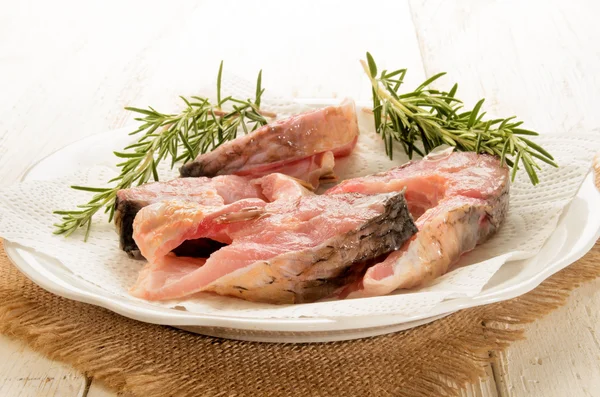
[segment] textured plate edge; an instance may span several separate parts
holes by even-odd
[[[316,331],[312,332],[296,331],[281,332],[263,331],[251,331],[232,328],[216,327],[176,326],[176,328],[206,336],[247,341],[251,342],[274,343],[324,343],[369,338],[402,331],[422,326],[447,316],[455,312],[450,312],[416,321],[394,324],[378,327],[374,327],[354,329],[346,329],[335,331]]]

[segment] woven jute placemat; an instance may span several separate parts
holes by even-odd
[[[68,300],[47,292],[31,282],[13,266],[0,245],[0,332],[23,341],[36,350],[53,359],[67,363],[124,394],[147,397],[160,396],[425,396],[456,395],[464,383],[476,381],[484,373],[483,366],[489,358],[488,352],[502,350],[511,342],[524,337],[522,325],[534,321],[564,303],[570,291],[582,283],[600,276],[600,243],[596,245],[584,258],[546,280],[535,290],[512,300],[461,311],[427,325],[394,334],[354,341],[304,345],[254,343],[204,337],[168,327],[137,322],[98,307]]]

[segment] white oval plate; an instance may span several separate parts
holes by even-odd
[[[74,275],[55,259],[8,241],[3,244],[7,254],[19,269],[34,282],[50,292],[74,300],[101,306],[127,317],[141,321],[178,327],[201,334],[236,339],[269,342],[321,342],[361,338],[399,331],[427,323],[461,309],[510,299],[532,290],[546,278],[574,262],[590,250],[600,235],[600,194],[594,185],[592,175],[588,175],[577,195],[561,216],[556,229],[537,256],[530,259],[505,263],[478,295],[470,298],[459,298],[447,300],[438,305],[431,311],[411,316],[375,315],[322,318],[268,319],[202,315],[174,309],[164,308],[115,296]],[[37,180],[54,178],[70,174],[75,168],[95,165],[102,161],[103,155],[90,149],[101,147],[108,141],[120,141],[131,128],[127,128],[91,136],[67,146],[45,158],[28,170],[22,180]]]

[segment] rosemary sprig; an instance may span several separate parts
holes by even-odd
[[[502,162],[512,168],[511,178],[514,180],[520,162],[534,185],[539,183],[537,172],[540,168],[536,159],[558,168],[552,155],[535,143],[524,136],[538,136],[536,132],[520,128],[523,122],[515,121],[515,117],[484,120],[485,112],[481,111],[484,99],[479,100],[472,110],[464,111],[460,100],[455,97],[458,87],[457,83],[447,92],[432,89],[428,86],[446,73],[439,73],[426,80],[412,92],[401,94],[399,90],[406,74],[407,69],[401,69],[390,72],[384,70],[377,77],[377,66],[371,54],[367,53],[367,61],[360,61],[372,83],[373,109],[376,132],[380,134],[385,143],[386,152],[391,159],[393,155],[393,142],[398,141],[411,159],[414,153],[424,156],[439,145],[447,144],[461,151],[471,151],[499,156]]]
[[[108,182],[115,183],[112,187],[102,188],[79,186],[71,186],[73,189],[96,193],[88,203],[79,205],[77,210],[53,211],[62,217],[62,223],[56,223],[54,233],[68,236],[81,227],[86,227],[85,240],[89,235],[93,217],[103,206],[111,222],[114,215],[114,205],[117,191],[135,185],[140,185],[152,179],[158,181],[157,165],[169,156],[171,160],[171,168],[178,162],[185,162],[195,159],[199,154],[208,152],[227,141],[235,139],[240,129],[247,133],[267,123],[265,116],[274,116],[260,110],[261,97],[265,90],[261,87],[262,71],[258,74],[255,99],[242,100],[230,96],[223,98],[221,94],[221,83],[223,63],[221,61],[217,79],[217,104],[213,105],[208,98],[195,96],[188,99],[181,97],[185,104],[184,110],[178,114],[167,114],[159,112],[151,107],[147,109],[128,107],[126,109],[141,115],[134,120],[141,122],[140,127],[129,135],[143,134],[138,141],[113,154],[122,161],[116,166],[120,167],[120,174]]]

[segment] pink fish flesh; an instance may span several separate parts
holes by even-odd
[[[212,176],[230,174],[260,176],[272,173],[287,173],[298,178],[313,182],[313,186],[317,187],[318,181],[317,177],[331,179],[333,165],[331,156],[340,157],[348,155],[356,144],[359,132],[354,102],[350,100],[346,100],[338,106],[331,106],[297,115],[264,126],[249,134],[241,136],[218,147],[209,153],[202,154],[193,161],[181,167],[180,172],[182,177]],[[309,165],[305,164],[298,166],[298,162],[307,158]],[[330,152],[326,157],[313,157]],[[316,170],[322,170],[322,175],[317,175]],[[308,166],[311,170],[307,172],[302,170]],[[303,178],[304,173],[308,179]],[[320,163],[325,160],[325,164]]]
[[[496,157],[471,153],[453,153],[445,156],[431,156],[419,161],[414,161],[382,173],[345,181],[324,193],[330,195],[350,192],[379,193],[406,190],[405,196],[411,213],[417,220],[418,233],[399,250],[388,255],[385,260],[368,268],[363,278],[344,289],[339,296],[359,297],[385,295],[397,289],[415,287],[444,274],[461,256],[486,240],[498,230],[508,210],[509,192],[508,170]]]
[[[367,195],[353,193],[319,196],[291,188],[290,184],[275,186],[281,181],[275,181],[271,189],[279,191],[280,197],[271,203],[258,199],[244,199],[223,206],[207,206],[187,201],[169,201],[152,204],[140,210],[134,221],[134,238],[143,255],[148,261],[131,292],[135,296],[150,300],[161,300],[185,297],[200,291],[210,291],[254,301],[277,303],[293,303],[313,301],[329,295],[336,289],[353,281],[358,274],[355,268],[370,260],[397,249],[417,231],[408,210],[402,193]],[[177,257],[172,251],[186,241],[208,239],[226,245],[204,258]]]
[[[115,224],[120,237],[120,246],[130,256],[139,258],[140,254],[133,238],[133,221],[139,210],[144,207],[154,203],[176,199],[182,201],[192,202],[208,206],[220,206],[232,203],[242,199],[255,198],[267,201],[272,201],[279,197],[287,191],[294,191],[298,194],[308,192],[307,187],[312,188],[310,185],[283,174],[272,174],[261,178],[254,179],[249,176],[226,175],[209,178],[205,177],[176,179],[166,182],[158,182],[145,184],[137,187],[119,190],[115,202]]]

